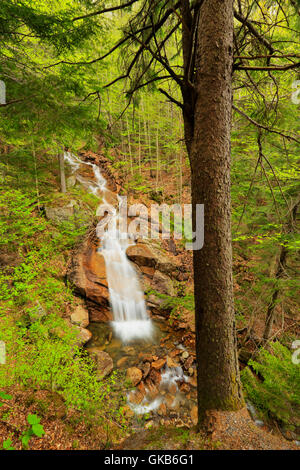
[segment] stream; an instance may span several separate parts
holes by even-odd
[[[171,418],[176,425],[191,424],[191,408],[195,407],[196,399],[196,381],[185,372],[183,367],[189,355],[180,341],[180,336],[171,331],[165,320],[152,320],[147,310],[144,293],[140,285],[138,275],[133,265],[126,256],[126,249],[135,242],[129,235],[119,230],[120,223],[119,207],[122,202],[121,198],[110,190],[105,179],[102,175],[100,169],[96,164],[84,161],[69,152],[65,152],[64,157],[66,162],[70,165],[72,173],[85,188],[101,200],[96,212],[100,220],[96,228],[96,233],[99,238],[98,253],[103,255],[105,262],[110,304],[113,315],[113,321],[102,323],[90,323],[89,329],[93,335],[87,346],[88,351],[106,351],[114,361],[114,368],[123,369],[134,369],[143,374],[143,379],[133,391],[127,393],[127,399],[128,405],[135,416],[150,414],[154,420],[166,421],[161,417]],[[103,232],[101,225],[101,221],[106,213],[105,205],[112,215],[111,221]],[[93,177],[86,176],[86,172],[82,175],[80,169],[85,166],[92,170]],[[173,350],[173,359],[167,355]]]

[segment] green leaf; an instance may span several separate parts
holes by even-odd
[[[22,440],[21,440],[23,447],[27,449],[28,447],[31,436],[30,434],[26,432],[22,437]]]
[[[34,434],[38,437],[42,437],[45,433],[45,432],[42,425],[40,424],[35,424],[32,426],[32,430]]]
[[[3,444],[3,450],[14,450],[16,449],[12,446],[12,442],[11,439],[8,439],[4,441]]]
[[[34,425],[35,425],[39,424],[40,420],[40,418],[36,415],[30,414],[27,416],[27,420],[29,424],[33,426]]]
[[[13,398],[11,395],[4,393],[6,392],[1,392],[0,390],[0,398],[5,400],[9,400]]]

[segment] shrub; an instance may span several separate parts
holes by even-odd
[[[269,351],[265,349],[261,350],[257,360],[250,360],[248,364],[261,379],[254,376],[249,367],[245,368],[242,372],[242,381],[247,394],[251,402],[268,417],[274,418],[281,423],[287,426],[290,430],[294,430],[300,426],[300,382],[299,365],[293,364],[291,352],[284,346],[277,342],[271,346]]]

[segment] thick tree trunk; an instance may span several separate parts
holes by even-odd
[[[230,141],[232,96],[231,87],[233,36],[233,9],[232,0],[212,0],[202,3],[198,31],[196,86],[196,100],[194,110],[193,136],[190,151],[192,178],[192,195],[193,209],[198,204],[204,204],[205,218],[204,245],[202,249],[193,251],[194,265],[195,293],[198,377],[198,400],[199,422],[202,422],[210,410],[237,410],[243,406],[240,384],[235,335],[232,270],[231,225],[230,175]]]

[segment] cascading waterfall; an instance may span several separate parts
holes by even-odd
[[[118,212],[115,208],[111,223],[100,240],[101,245],[97,252],[102,254],[105,260],[111,307],[113,312],[113,317],[112,326],[116,336],[121,339],[122,343],[127,343],[133,340],[150,340],[153,334],[153,324],[147,312],[144,295],[140,285],[137,273],[128,259],[126,255],[126,250],[129,245],[133,243],[128,234],[121,233],[117,228],[120,217]],[[107,196],[109,191],[106,185],[106,179],[102,176],[98,166],[89,162],[85,162],[69,152],[64,152],[65,159],[70,165],[77,180],[96,196],[102,196],[103,203],[107,203]],[[76,173],[82,164],[90,166],[94,172],[95,181],[91,181]]]

